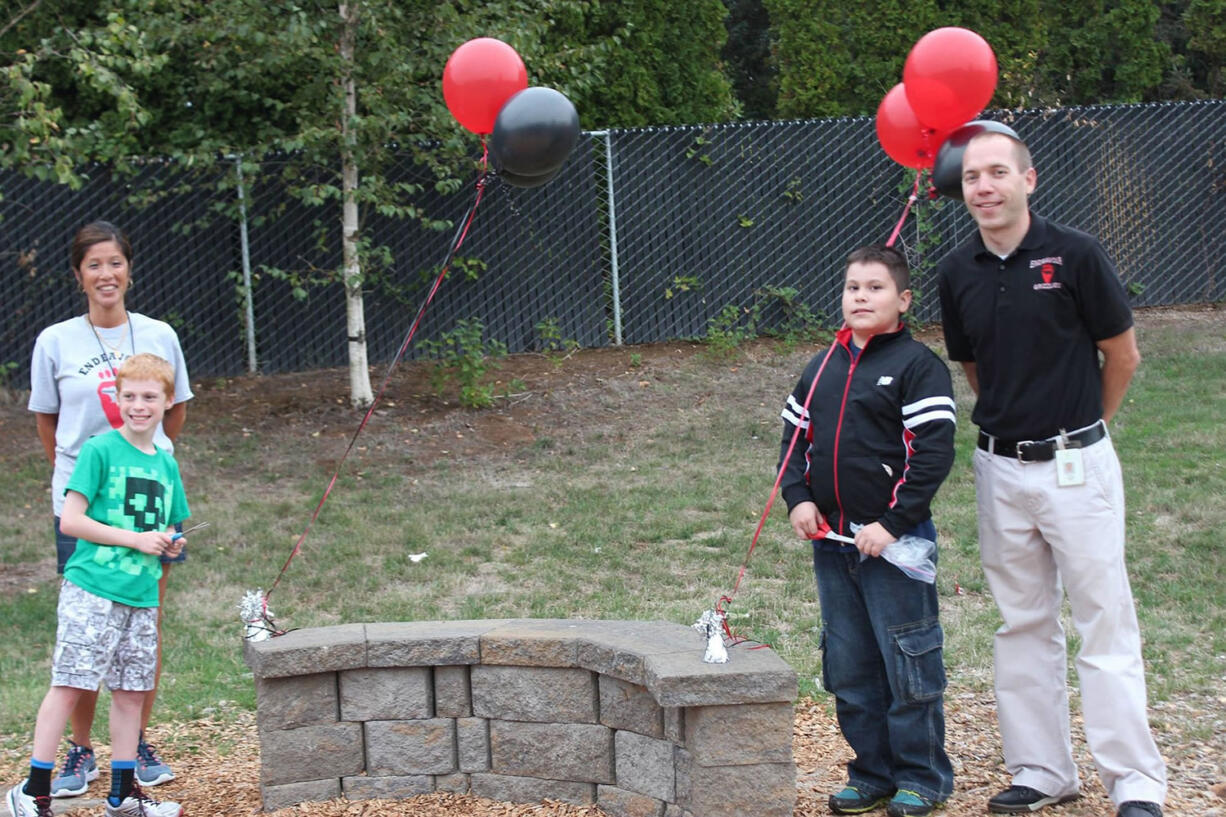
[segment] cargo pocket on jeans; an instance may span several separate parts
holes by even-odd
[[[941,696],[946,686],[946,676],[943,661],[943,631],[937,619],[932,618],[890,629],[890,633],[895,653],[894,659],[898,682],[903,700],[911,704],[933,701]]]

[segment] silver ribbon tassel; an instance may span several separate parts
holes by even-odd
[[[699,620],[692,625],[693,628],[704,634],[707,640],[703,661],[707,663],[726,663],[730,660],[723,641],[723,621],[727,616],[713,609],[704,611]]]

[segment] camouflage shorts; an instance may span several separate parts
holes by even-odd
[[[157,607],[137,608],[97,596],[67,581],[63,580],[58,603],[57,637],[52,664],[52,685],[95,690],[104,679],[110,690],[147,691],[154,687],[158,646]]]

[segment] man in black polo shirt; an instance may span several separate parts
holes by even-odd
[[[1038,179],[1025,144],[1002,132],[983,132],[971,139],[962,153],[962,193],[979,232],[943,259],[938,268],[944,333],[950,359],[960,362],[978,398],[972,418],[981,431],[974,458],[981,556],[987,580],[1004,622],[995,635],[996,695],[1005,762],[1013,784],[988,802],[990,813],[1026,813],[1077,798],[1079,783],[1070,740],[1065,637],[1060,622],[1063,583],[1083,643],[1077,659],[1087,740],[1106,789],[1122,817],[1159,817],[1166,790],[1165,766],[1149,730],[1139,630],[1124,560],[1124,493],[1119,463],[1105,427],[1121,403],[1140,359],[1128,300],[1113,266],[1097,239],[1030,213],[1027,201]]]

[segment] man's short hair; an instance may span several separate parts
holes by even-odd
[[[892,247],[881,244],[874,244],[859,248],[850,253],[846,261],[848,268],[852,264],[879,263],[885,266],[900,293],[910,288],[910,272],[905,256],[899,251]]]
[[[1033,166],[1032,155],[1026,143],[1019,138],[1014,138],[1008,134],[997,131],[984,131],[971,137],[967,144],[984,137],[991,136],[1001,136],[1013,143],[1014,157],[1017,164],[1017,169],[1020,173],[1024,173]]]
[[[117,391],[122,389],[122,382],[126,379],[160,381],[167,397],[173,399],[175,388],[174,370],[170,363],[161,357],[148,353],[139,353],[123,361],[116,372],[115,383]]]

